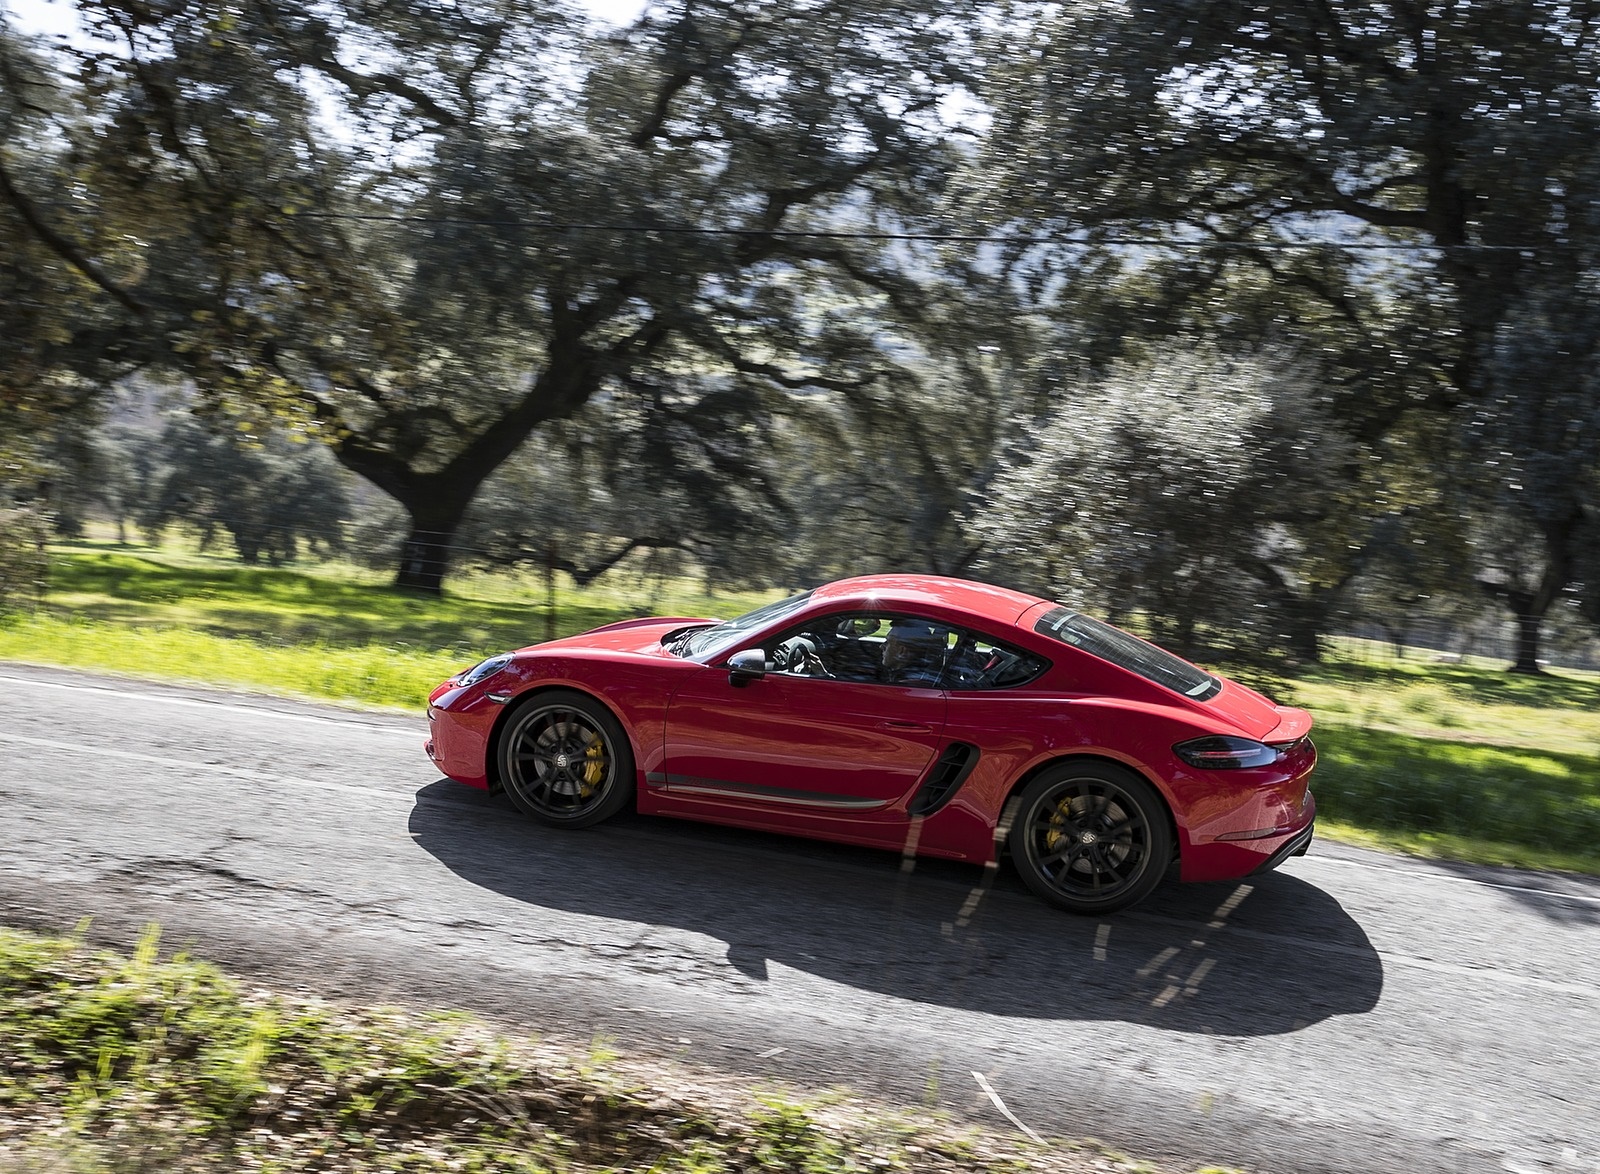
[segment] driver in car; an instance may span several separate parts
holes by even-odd
[[[905,687],[940,687],[944,676],[944,663],[948,649],[948,637],[944,631],[924,621],[903,618],[892,621],[884,639],[877,681]],[[868,681],[873,678],[830,671],[818,654],[817,645],[809,634],[792,637],[779,646],[774,659],[779,670],[795,675]]]
[[[905,687],[939,687],[942,681],[947,639],[942,631],[925,622],[908,619],[898,619],[892,622],[883,647],[883,681]]]

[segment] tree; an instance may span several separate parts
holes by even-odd
[[[281,413],[312,420],[343,463],[395,497],[411,518],[397,582],[437,591],[454,536],[479,486],[544,423],[568,417],[603,391],[625,397],[634,383],[721,376],[788,389],[870,382],[879,355],[840,351],[818,327],[818,291],[879,297],[884,313],[915,321],[922,308],[891,250],[802,232],[905,223],[928,207],[951,163],[938,105],[958,84],[962,21],[908,0],[768,6],[731,0],[687,0],[618,35],[592,37],[545,2],[339,6],[264,0],[224,8],[197,1],[154,8],[134,0],[98,0],[83,7],[115,49],[86,58],[100,129],[80,144],[110,220],[138,226],[146,243],[125,292],[145,310],[122,324],[153,361],[189,375],[219,411]]]
[[[1167,350],[1143,364],[1121,363],[1102,381],[1086,381],[1066,394],[1020,437],[1012,466],[995,479],[985,512],[972,524],[990,573],[1118,618],[1139,615],[1156,640],[1189,655],[1202,655],[1223,640],[1231,656],[1251,658],[1276,648],[1313,661],[1340,592],[1360,564],[1345,555],[1370,524],[1356,494],[1333,496],[1357,452],[1319,405],[1314,379],[1280,354],[1230,355],[1205,347]]]
[[[279,436],[260,438],[235,430],[210,429],[186,415],[175,416],[160,436],[164,468],[140,520],[145,529],[157,534],[178,520],[198,527],[203,548],[211,543],[219,530],[228,534],[239,557],[245,564],[292,562],[298,557],[302,543],[314,549],[337,550],[342,544],[342,524],[351,510],[338,467],[320,446]]]
[[[741,394],[737,386],[705,386],[686,379],[672,387],[636,388],[625,398],[600,397],[531,441],[484,484],[461,530],[467,559],[498,565],[554,566],[583,588],[637,552],[670,552],[693,557],[709,581],[768,585],[777,578],[771,556],[792,516],[775,482],[770,431],[774,424],[772,398]]]
[[[36,448],[62,416],[85,411],[97,376],[109,370],[110,358],[87,341],[108,322],[126,311],[108,293],[115,283],[75,238],[98,240],[113,257],[118,250],[95,231],[83,207],[48,206],[25,195],[25,188],[47,191],[71,190],[72,163],[63,148],[61,128],[71,118],[62,94],[63,81],[47,60],[0,16],[0,481],[32,492],[42,474]]]
[[[1477,586],[1512,612],[1517,635],[1513,672],[1538,673],[1541,626],[1556,601],[1585,578],[1583,562],[1600,542],[1600,350],[1600,301],[1594,288],[1600,270],[1563,289],[1540,291],[1508,318],[1491,358],[1492,393],[1461,411],[1463,444],[1457,478],[1476,521]]]
[[[44,592],[48,578],[49,562],[45,547],[48,533],[47,518],[37,509],[0,504],[0,615],[15,608],[19,600],[26,598],[37,600]]]
[[[1047,224],[1085,243],[1056,250],[1056,273],[1108,234],[1153,237],[1168,243],[1106,265],[1152,278],[1141,301],[1156,330],[1172,330],[1174,306],[1193,305],[1248,264],[1275,271],[1280,288],[1304,290],[1368,343],[1353,350],[1339,410],[1364,440],[1374,441],[1418,412],[1463,413],[1488,425],[1515,427],[1499,408],[1476,417],[1480,405],[1562,378],[1562,397],[1582,396],[1575,365],[1547,364],[1507,346],[1509,334],[1527,328],[1531,307],[1575,290],[1599,239],[1591,192],[1600,144],[1595,88],[1600,9],[1545,0],[1481,5],[1207,2],[1044,8],[1001,61],[988,92],[998,112],[990,147],[992,185],[1021,193],[1019,224]],[[1547,561],[1532,577],[1543,585],[1571,575],[1560,546],[1582,527],[1556,509],[1536,549]],[[1563,466],[1571,479],[1547,501],[1572,500],[1594,469],[1580,461]],[[1389,251],[1373,254],[1298,245],[1309,238]],[[1540,587],[1521,605],[1530,617],[1552,592]],[[1151,258],[1173,258],[1153,275]],[[1536,642],[1536,621],[1523,634]]]

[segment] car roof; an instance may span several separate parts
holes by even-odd
[[[952,577],[915,574],[887,574],[851,578],[833,582],[817,588],[812,595],[813,602],[858,603],[869,608],[931,606],[953,609],[1009,625],[1015,624],[1024,612],[1047,600],[1007,588]]]

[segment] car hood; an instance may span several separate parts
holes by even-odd
[[[1256,740],[1276,743],[1291,742],[1305,735],[1311,729],[1313,718],[1305,710],[1277,704],[1256,691],[1226,678],[1220,678],[1222,687],[1217,695],[1196,705],[1222,718]]]
[[[547,652],[599,651],[626,652],[672,656],[661,644],[662,637],[671,631],[691,625],[714,623],[718,621],[694,617],[650,617],[619,622],[567,637],[532,646],[528,651]]]

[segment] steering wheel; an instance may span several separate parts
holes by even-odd
[[[816,645],[804,636],[794,636],[780,644],[774,653],[774,664],[781,671],[804,674],[807,663],[817,655]]]

